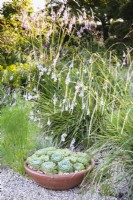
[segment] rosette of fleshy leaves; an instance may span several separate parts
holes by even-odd
[[[56,149],[53,147],[47,147],[49,148],[44,148],[36,151],[33,155],[27,158],[26,162],[32,170],[33,169],[39,170],[42,172],[48,174],[59,174],[70,173],[79,171],[87,169],[89,165],[90,160],[87,153],[77,152],[73,152],[68,149]]]
[[[51,161],[55,162],[56,163],[61,162],[59,161],[63,160],[64,156],[63,153],[59,152],[55,152],[57,153],[53,153],[51,156]]]
[[[59,174],[66,173],[72,173],[74,171],[73,166],[71,162],[67,160],[63,160],[59,162],[58,165]]]
[[[40,156],[47,154],[48,155],[52,155],[52,154],[55,150],[55,148],[53,147],[47,147],[49,148],[44,148],[36,151],[35,154],[35,155]]]
[[[44,162],[50,161],[48,160],[50,159],[48,155],[41,155],[39,158]]]
[[[57,174],[57,167],[55,163],[53,162],[44,162],[41,166],[40,168],[42,172],[43,172],[47,174]]]
[[[87,153],[79,153],[79,155],[77,159],[78,162],[81,163],[86,167],[89,165],[90,160]]]
[[[72,166],[74,167],[75,171],[80,171],[85,169],[85,166],[81,163],[76,163]]]
[[[28,158],[26,162],[28,163],[31,169],[35,169],[39,170],[42,163],[42,160],[38,157],[32,156]]]

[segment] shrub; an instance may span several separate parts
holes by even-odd
[[[65,144],[69,145],[73,137],[75,138],[77,143],[83,142],[84,145],[90,145],[91,139],[91,134],[99,134],[104,121],[105,112],[108,112],[109,109],[116,109],[120,104],[120,99],[124,96],[129,93],[131,70],[130,66],[129,71],[124,74],[124,67],[120,68],[120,60],[115,56],[111,55],[110,60],[106,57],[102,57],[98,54],[91,54],[87,51],[86,51],[80,53],[74,57],[72,62],[66,64],[65,61],[58,64],[60,67],[62,63],[62,68],[52,69],[50,74],[44,73],[44,82],[41,82],[40,86],[42,92],[38,101],[38,105],[40,109],[44,127],[43,128],[44,132],[49,135],[53,134],[54,137],[57,138],[61,145]],[[61,137],[65,132],[66,138],[65,142],[61,142]],[[123,79],[119,78],[123,75]]]
[[[3,165],[7,165],[11,167],[15,170],[21,172],[22,174],[24,169],[23,166],[24,160],[29,152],[30,151],[35,148],[35,143],[34,136],[37,135],[38,129],[37,124],[35,124],[35,122],[30,121],[29,114],[30,116],[31,107],[29,103],[25,102],[22,100],[17,100],[17,102],[14,102],[14,105],[8,105],[1,110],[0,122],[1,142],[2,159],[2,163]]]

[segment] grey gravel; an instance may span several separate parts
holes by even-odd
[[[92,197],[90,197],[89,191],[83,196],[81,196],[80,189],[81,188],[77,187],[76,188],[64,191],[59,191],[49,190],[44,188],[40,186],[30,179],[28,177],[19,175],[19,174],[12,172],[14,171],[8,168],[3,168],[1,169],[0,170],[0,200],[117,200],[117,198],[113,197],[101,197],[98,193],[96,194]]]

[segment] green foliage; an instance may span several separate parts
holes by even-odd
[[[23,58],[23,52],[28,48],[29,50],[31,46],[30,43],[30,38],[27,34],[22,25],[22,18],[24,18],[24,12],[28,12],[27,13],[29,16],[32,12],[31,1],[29,0],[24,0],[20,1],[18,0],[14,0],[11,2],[6,2],[4,3],[0,13],[1,14],[0,19],[0,56],[0,64],[4,65],[4,67],[8,64],[12,64],[16,62],[22,62]]]
[[[105,119],[105,126],[103,130],[102,131],[102,135],[97,135],[97,143],[90,149],[90,153],[95,152],[96,154],[100,152],[104,155],[102,159],[99,159],[99,164],[95,170],[93,171],[91,179],[95,185],[91,187],[95,190],[94,188],[99,188],[102,194],[106,194],[110,195],[115,194],[115,188],[119,186],[122,183],[124,187],[128,184],[129,190],[128,198],[130,199],[132,195],[131,192],[131,188],[133,188],[132,180],[131,175],[132,177],[133,152],[133,136],[132,132],[133,126],[133,105],[132,98],[130,97],[126,97],[122,99],[121,100],[121,105],[118,110],[118,108],[112,111],[112,113],[107,113]],[[109,184],[112,185],[112,188],[109,187]],[[124,183],[125,181],[126,179],[126,183]]]
[[[131,0],[130,0],[126,2],[126,4],[121,6],[120,14],[120,18],[121,17],[125,20],[130,22],[131,23],[132,23],[133,17],[133,11],[132,13],[133,7],[133,1]]]
[[[114,191],[110,184],[102,184],[100,191],[100,194],[103,196],[115,196],[114,193]]]
[[[28,63],[29,62],[25,63],[18,63],[7,66],[5,70],[3,66],[1,66],[0,74],[0,78],[1,82],[5,87],[7,86],[13,89],[23,87],[28,88],[30,85],[32,89],[33,88],[35,84],[30,82],[28,82],[29,77],[29,75],[32,80],[33,78],[33,76],[37,76],[37,72],[36,67],[34,64],[35,63]],[[30,62],[30,60],[28,61]]]
[[[29,14],[33,12],[33,10],[31,0],[12,0],[12,2],[4,2],[0,14],[4,16],[4,18],[10,19],[11,18],[15,15],[18,14],[20,16],[24,10],[25,11],[29,13]]]
[[[13,104],[15,105],[8,105],[1,110],[0,122],[1,142],[2,159],[2,163],[3,165],[7,165],[11,167],[15,170],[20,172],[23,173],[24,171],[23,163],[29,152],[30,151],[35,148],[35,141],[33,137],[37,135],[38,129],[37,124],[34,122],[30,121],[29,115],[30,115],[31,108],[29,103],[27,103],[22,100],[18,100]]]
[[[117,21],[113,23],[112,23],[109,29],[109,33],[110,31],[111,35],[115,35],[117,38],[121,39],[122,37],[122,39],[128,34],[129,30],[130,27],[128,23],[124,22]]]

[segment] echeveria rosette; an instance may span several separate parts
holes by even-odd
[[[80,171],[85,169],[85,166],[81,163],[76,163],[72,166],[74,167],[75,171]]]
[[[69,159],[71,163],[76,163],[77,161],[77,157],[73,155],[69,156]]]
[[[30,168],[39,170],[42,163],[42,160],[40,158],[36,157],[32,157],[32,158],[28,160],[27,158],[27,163],[29,164]]]
[[[61,151],[64,155],[65,156],[70,156],[72,152],[73,151],[71,151],[68,149],[62,149]]]
[[[41,171],[47,174],[57,174],[57,167],[55,163],[53,162],[44,162],[41,166]]]
[[[50,159],[48,155],[43,155],[39,157],[41,158],[40,159],[44,162],[50,161],[48,160]]]
[[[80,156],[82,157],[78,157],[77,161],[80,163],[84,164],[86,166],[90,165],[89,164],[89,160],[90,162],[89,158],[84,157]]]
[[[59,152],[52,154],[51,157],[51,161],[55,162],[56,163],[57,163],[62,160],[63,160],[64,156],[62,153],[57,153]]]
[[[35,155],[39,156],[46,155],[50,155],[54,152],[55,148],[53,147],[47,147],[49,148],[44,148],[39,150],[35,152]]]
[[[60,173],[70,173],[74,171],[73,166],[71,162],[67,160],[63,160],[59,162],[58,165],[58,169]]]

